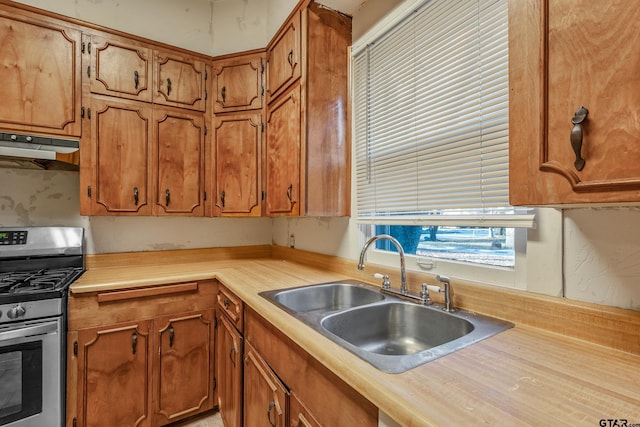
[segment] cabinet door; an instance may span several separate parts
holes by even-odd
[[[321,425],[310,412],[303,404],[295,392],[290,392],[290,409],[289,411],[290,427],[321,427]]]
[[[225,427],[242,427],[242,403],[243,381],[242,356],[243,348],[243,339],[241,335],[227,319],[224,315],[218,314],[218,322],[216,332],[216,380],[219,410]]]
[[[90,91],[97,94],[101,94],[149,102],[151,98],[150,82],[151,78],[151,49],[135,42],[113,36],[102,36],[94,35],[88,38],[86,53],[90,58],[90,64],[86,70],[90,83]]]
[[[0,126],[7,130],[29,131],[70,136],[79,136],[81,132],[80,111],[81,74],[80,70],[81,34],[78,30],[68,28],[44,17],[36,18],[16,13],[10,6],[1,5],[0,12],[0,56],[2,63],[0,70],[0,82],[2,82],[2,101],[0,105]]]
[[[206,89],[206,70],[204,62],[188,56],[166,51],[154,51],[154,89],[153,102],[166,105],[202,111],[205,111]]]
[[[151,180],[150,161],[150,146],[152,111],[149,105],[135,102],[93,98],[87,110],[87,119],[90,123],[90,135],[84,135],[82,149],[91,148],[91,167],[81,166],[81,173],[90,173],[92,177],[88,188],[81,188],[81,199],[91,201],[82,205],[90,205],[93,215],[120,214],[130,214],[151,215],[151,204],[149,199]]]
[[[244,398],[243,403],[244,425],[250,426],[267,425],[274,427],[283,427],[287,426],[288,391],[275,374],[250,344],[246,342],[244,361]]]
[[[158,380],[153,389],[157,394],[154,406],[156,424],[161,425],[213,408],[213,309],[179,316],[168,316],[154,320],[154,328],[158,338],[159,350],[154,357],[154,378]]]
[[[290,86],[301,74],[301,14],[298,10],[285,25],[280,30],[273,40],[268,48],[267,55],[267,102],[270,103]]]
[[[214,62],[213,66],[214,104],[214,113],[239,111],[243,110],[258,109],[262,108],[263,82],[262,84],[263,69],[262,56],[251,55],[247,56]]]
[[[79,367],[78,384],[78,426],[86,427],[99,426],[151,426],[149,386],[151,379],[149,322],[139,322],[106,326],[92,329],[80,330],[78,334],[78,363]]]
[[[262,140],[262,117],[260,113],[234,113],[234,114],[215,117],[214,134],[216,174],[216,202],[217,212],[221,215],[228,215],[259,216],[261,211],[260,206],[260,156]]]
[[[635,2],[625,2],[625,7],[611,7],[607,4],[582,0],[539,1],[510,4],[510,176],[511,204],[547,204],[609,202],[631,202],[640,200],[640,109],[640,80],[637,73],[640,60],[640,34],[636,29],[640,14],[640,6]]]
[[[265,208],[268,215],[299,215],[299,209],[300,151],[300,137],[301,133],[300,118],[300,87],[296,84],[292,89],[277,100],[270,107],[267,120],[266,165],[266,185]]]
[[[155,212],[160,215],[171,214],[178,214],[195,216],[204,214],[203,200],[204,196],[204,175],[205,131],[204,118],[202,114],[154,109],[154,138],[155,142],[154,159],[154,173],[156,177]]]

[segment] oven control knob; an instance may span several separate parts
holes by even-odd
[[[16,319],[20,317],[22,317],[26,314],[26,310],[23,306],[19,305],[13,307],[7,311],[7,316],[11,319]]]

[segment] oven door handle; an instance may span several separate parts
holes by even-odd
[[[51,322],[43,324],[33,325],[3,332],[0,332],[0,342],[14,339],[19,338],[24,338],[32,336],[48,334],[51,333],[56,332],[58,326],[56,322]]]

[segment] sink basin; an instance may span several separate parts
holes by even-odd
[[[471,333],[474,329],[474,325],[468,320],[450,315],[443,311],[429,309],[419,305],[408,303],[395,302],[351,310],[325,317],[321,322],[321,326],[326,330],[352,345],[368,352],[385,355],[409,355],[450,342]]]
[[[400,373],[463,348],[512,327],[511,323],[461,310],[450,313],[442,310],[442,306],[438,304],[424,306],[390,295],[380,293],[380,288],[357,281],[347,280],[302,287],[262,292],[260,295],[334,342],[355,354],[381,371],[392,373]]]
[[[273,294],[273,300],[278,304],[296,313],[322,312],[323,313],[341,310],[384,300],[385,298],[378,290],[363,286],[351,281],[337,282],[302,287],[279,291]]]

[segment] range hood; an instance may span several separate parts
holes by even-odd
[[[65,139],[53,137],[5,132],[0,132],[0,167],[11,167],[35,169],[68,170],[79,170],[79,140]]]

